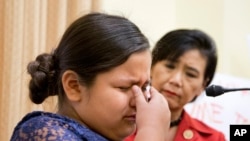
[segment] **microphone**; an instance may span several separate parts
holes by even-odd
[[[207,96],[215,97],[223,94],[227,92],[238,91],[246,90],[250,90],[250,88],[223,88],[222,86],[214,85],[210,85],[212,86],[208,86],[205,90]]]

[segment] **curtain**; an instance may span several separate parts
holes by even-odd
[[[32,60],[34,60],[37,55],[46,52],[51,52],[52,49],[56,47],[64,31],[71,22],[80,16],[90,12],[99,11],[100,0],[0,0],[0,63],[1,67],[0,72],[0,140],[5,141],[9,140],[15,126],[25,114],[34,110],[56,111],[57,97],[48,98],[43,104],[37,105],[31,103],[28,94],[28,82],[30,78],[27,74],[27,64]]]

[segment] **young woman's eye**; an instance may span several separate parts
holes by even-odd
[[[142,91],[145,92],[150,90],[150,84],[148,84],[142,87]]]
[[[131,87],[119,87],[120,90],[125,91],[129,90]]]
[[[140,88],[142,89],[142,92],[144,92],[148,89],[145,87]]]

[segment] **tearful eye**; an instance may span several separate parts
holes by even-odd
[[[119,87],[120,90],[125,91],[129,90],[131,87]]]
[[[144,87],[142,87],[142,91],[145,92],[149,92],[150,90],[150,84],[149,84]]]

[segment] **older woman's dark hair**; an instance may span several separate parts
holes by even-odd
[[[137,26],[124,17],[99,13],[91,13],[78,19],[70,25],[64,34],[58,46],[52,54],[42,54],[37,57],[36,61],[31,62],[28,66],[28,72],[31,74],[32,78],[29,85],[30,93],[30,97],[33,102],[38,104],[43,102],[45,98],[51,95],[59,95],[59,103],[61,98],[63,98],[64,92],[61,82],[61,75],[67,70],[71,70],[75,72],[80,76],[82,84],[86,86],[91,86],[95,80],[96,75],[109,70],[124,63],[133,53],[149,50],[149,44],[147,39],[140,31]]]
[[[179,30],[174,30],[164,35],[156,44],[152,52],[153,58],[152,62],[152,66],[158,62],[158,61],[167,60],[175,61],[176,60],[183,54],[187,51],[194,49],[198,49],[200,52],[206,59],[207,64],[205,70],[205,74],[204,78],[206,82],[207,80],[206,86],[208,86],[211,82],[214,76],[217,64],[217,51],[215,43],[210,36],[203,32],[203,31],[195,29],[191,30],[187,29],[177,29]]]

